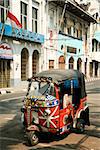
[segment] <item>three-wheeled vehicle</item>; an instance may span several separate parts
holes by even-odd
[[[53,70],[44,71],[36,75],[29,79],[28,80],[29,82],[27,94],[24,100],[24,103],[22,108],[21,108],[23,124],[25,125],[28,138],[32,146],[39,142],[39,135],[46,132],[54,134],[62,134],[66,132],[68,132],[72,129],[76,129],[78,132],[82,133],[84,130],[85,125],[90,125],[89,118],[89,110],[87,102],[87,97],[85,89],[85,85],[84,74],[76,70],[67,70],[51,69]]]

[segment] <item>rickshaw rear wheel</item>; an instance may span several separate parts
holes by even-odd
[[[77,128],[78,133],[83,133],[85,129],[85,124],[83,119],[78,119],[76,128]]]
[[[37,145],[39,141],[38,133],[35,131],[30,131],[28,134],[28,138],[29,142],[32,146]]]

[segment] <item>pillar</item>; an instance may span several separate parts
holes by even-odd
[[[93,62],[93,77],[95,77],[95,62]]]
[[[72,68],[77,70],[77,59],[76,61],[74,57],[74,68]]]
[[[84,67],[85,63],[84,65],[84,60],[82,60],[81,69],[82,72],[85,73],[84,71],[85,69],[85,65]]]
[[[90,64],[88,59],[87,62],[87,78],[91,77],[90,76],[89,72],[90,68],[89,69]]]
[[[98,79],[100,76],[100,62],[98,62],[98,66],[97,75]]]
[[[32,55],[29,55],[29,78],[32,77]]]
[[[32,31],[32,0],[29,0],[28,11],[28,17],[29,15],[28,22],[28,30],[31,31]]]

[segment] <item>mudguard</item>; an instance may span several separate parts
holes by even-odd
[[[27,131],[38,131],[39,133],[40,130],[38,126],[36,125],[31,125],[27,127]]]
[[[85,125],[89,125],[88,126],[90,125],[89,116],[89,108],[88,107],[84,107],[86,108],[81,110],[80,111],[78,115],[78,118],[80,118],[84,119],[85,123]]]

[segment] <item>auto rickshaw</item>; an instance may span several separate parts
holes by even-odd
[[[25,126],[29,141],[30,141],[31,145],[36,145],[39,141],[39,135],[42,133],[46,134],[45,133],[45,132],[55,134],[62,134],[66,132],[68,132],[72,129],[74,129],[81,133],[84,131],[85,125],[90,125],[89,118],[89,108],[87,102],[87,95],[85,89],[85,83],[84,74],[76,70],[65,70],[54,69],[50,70],[44,71],[36,75],[29,79],[28,78],[29,83],[27,93],[25,98],[24,101],[23,107],[21,108],[23,124]]]

